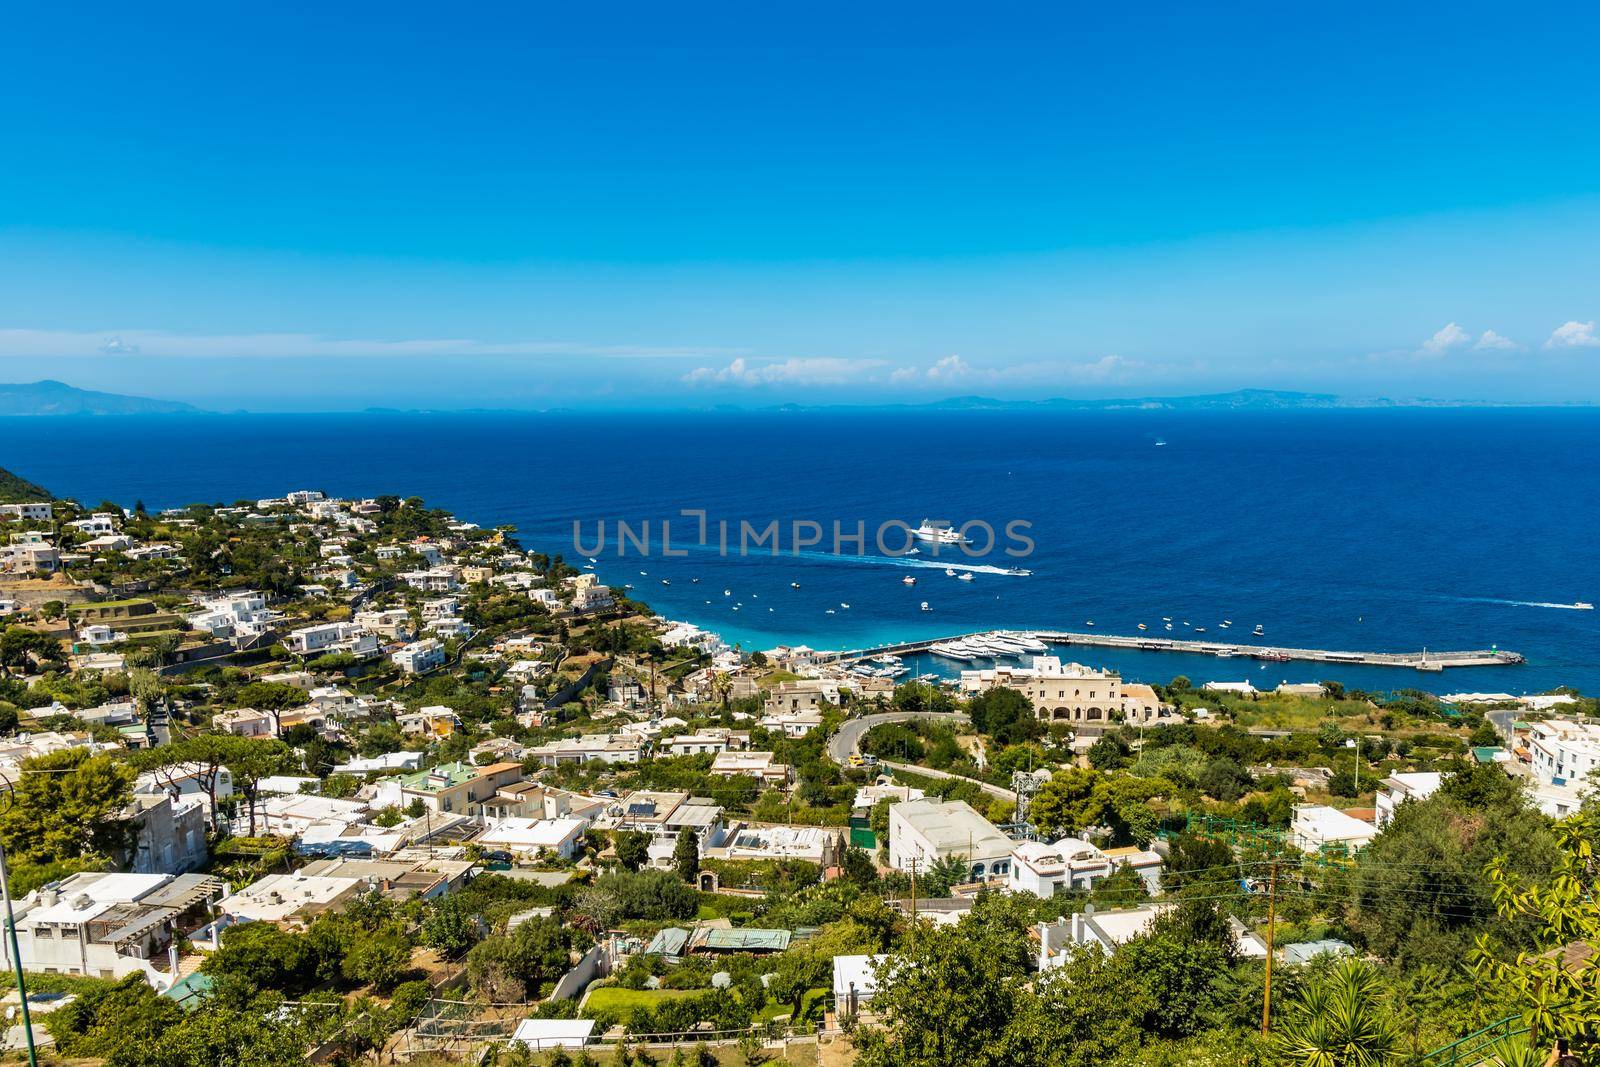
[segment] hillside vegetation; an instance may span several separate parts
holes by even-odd
[[[3,468],[0,468],[0,503],[22,503],[55,499],[47,490]]]

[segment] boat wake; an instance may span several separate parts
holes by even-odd
[[[1458,602],[1494,604],[1498,605],[1574,611],[1585,610],[1593,610],[1592,605],[1583,602],[1565,603],[1532,601],[1498,598],[1445,595],[1438,598]]]
[[[876,565],[918,569],[953,570],[977,574],[986,574],[1006,576],[1030,576],[1032,571],[1022,568],[1010,568],[987,564],[964,563],[941,559],[926,558],[921,556],[897,557],[873,555],[837,555],[829,553],[802,551],[798,553],[786,553],[779,557],[846,564]]]

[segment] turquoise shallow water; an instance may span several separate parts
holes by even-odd
[[[837,648],[998,627],[1079,629],[1090,618],[1103,633],[1159,632],[1162,616],[1238,640],[1260,622],[1274,644],[1357,649],[1510,648],[1528,655],[1528,665],[1423,675],[1407,670],[1280,664],[1103,649],[1075,649],[1075,657],[1147,681],[1172,677],[1313,680],[1332,675],[1362,687],[1534,691],[1565,683],[1600,692],[1600,616],[1543,605],[1600,600],[1594,460],[1600,453],[1600,412],[1581,410],[1391,410],[1270,413],[831,413],[559,415],[339,415],[0,420],[0,464],[66,495],[156,506],[265,496],[307,486],[342,495],[415,494],[479,523],[516,522],[527,545],[572,556],[574,520],[590,542],[601,520],[612,533],[597,572],[668,614],[714,628],[749,648],[792,642]],[[860,559],[838,559],[820,548],[740,557],[684,543],[698,524],[679,510],[705,510],[714,542],[717,520],[768,522],[877,527],[888,520],[1025,521],[1036,548],[1028,558]],[[651,521],[655,555],[618,557],[614,523]],[[980,571],[967,583],[942,573],[948,563],[1027,567],[1026,578]],[[659,556],[661,520],[672,520],[675,557]]]

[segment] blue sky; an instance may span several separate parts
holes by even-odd
[[[598,8],[388,3],[261,7],[34,5],[14,11],[0,51],[0,381],[42,378],[257,410],[408,406],[635,406],[927,400],[950,394],[1136,396],[1254,387],[1540,401],[1600,401],[1600,87],[1591,50],[1600,15],[1583,5],[1408,7],[1014,5],[614,5]]]

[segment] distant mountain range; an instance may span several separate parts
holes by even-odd
[[[1088,399],[1058,397],[1036,400],[1008,400],[979,396],[959,396],[928,402],[868,402],[856,404],[791,403],[760,407],[724,403],[694,410],[739,412],[892,411],[1248,411],[1401,408],[1461,408],[1519,406],[1589,406],[1535,404],[1509,405],[1486,401],[1421,398],[1348,397],[1335,394],[1263,389],[1241,389],[1230,392],[1183,396]],[[211,414],[188,403],[80,389],[58,381],[46,380],[20,384],[0,384],[0,416]],[[367,407],[358,413],[378,415],[469,414],[512,414],[535,413],[530,409],[477,407],[453,408],[415,408]],[[537,410],[541,414],[560,414],[582,409],[556,407]]]
[[[1186,396],[1089,399],[1059,397],[1037,400],[1007,400],[978,396],[964,396],[917,404],[830,405],[784,404],[765,409],[775,411],[815,411],[868,407],[887,410],[946,411],[1108,411],[1131,410],[1169,411],[1241,411],[1421,407],[1471,407],[1502,406],[1485,402],[1420,398],[1406,399],[1344,397],[1335,394],[1261,389],[1242,389],[1229,392]]]
[[[0,416],[114,415],[198,413],[202,410],[182,402],[116,394],[80,389],[55,380],[43,380],[31,383],[0,384]]]

